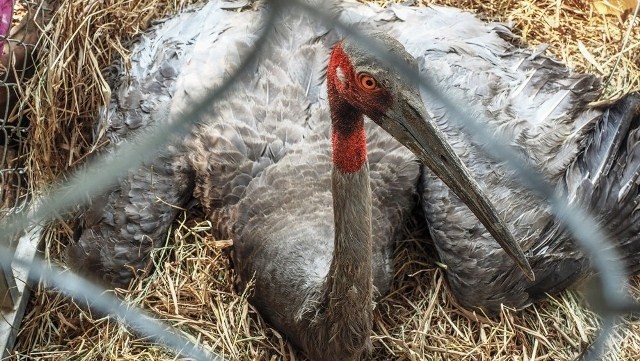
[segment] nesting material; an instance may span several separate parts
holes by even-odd
[[[430,2],[466,8],[478,13],[481,18],[490,21],[509,22],[514,25],[515,31],[521,38],[522,42],[534,47],[544,44],[548,45],[547,53],[552,55],[577,71],[593,73],[606,80],[606,89],[602,99],[615,98],[631,90],[640,89],[640,20],[636,19],[633,27],[632,21],[637,0],[572,0],[568,1],[550,0],[540,0],[472,1],[444,0]],[[603,15],[606,8],[611,15]]]
[[[127,47],[134,35],[147,28],[152,20],[176,11],[192,1],[171,1],[153,0],[131,1],[104,0],[98,1],[72,0],[57,0],[50,5],[55,9],[54,15],[38,45],[47,52],[40,60],[41,64],[23,98],[31,110],[30,119],[37,123],[29,134],[30,151],[30,168],[36,187],[42,187],[56,180],[81,163],[102,144],[93,144],[98,135],[94,133],[95,117],[111,96],[103,71],[116,59],[122,59],[126,66],[128,59]]]
[[[489,319],[456,306],[435,260],[425,232],[409,235],[399,246],[395,256],[397,272],[392,293],[377,304],[372,338],[375,360],[411,360],[430,359],[463,360],[571,360],[576,358],[595,337],[599,321],[574,292],[565,292],[520,312],[505,309],[498,319]],[[32,133],[31,168],[39,185],[46,184],[83,161],[93,150],[93,116],[110,95],[100,71],[119,55],[127,62],[126,42],[153,19],[165,13],[175,11],[183,3],[140,0],[135,2],[59,0],[53,25],[42,42],[49,50],[29,89],[27,99],[36,123]],[[232,242],[213,239],[208,222],[192,212],[191,216],[181,215],[167,238],[166,247],[155,251],[152,256],[155,269],[148,278],[136,282],[128,292],[118,291],[127,301],[142,306],[211,350],[232,359],[249,360],[298,360],[305,359],[275,330],[271,329],[248,303],[246,294],[237,294],[233,287],[233,272],[227,254]],[[434,2],[470,9],[487,21],[511,21],[523,41],[533,46],[549,44],[548,52],[578,70],[595,73],[608,80],[604,99],[616,97],[630,90],[640,88],[640,26],[631,27],[632,11],[603,16],[590,1],[524,0],[495,2],[446,0]],[[169,350],[148,342],[108,319],[82,309],[72,301],[41,284],[37,286],[20,332],[14,358],[108,360],[159,360],[176,358]],[[636,360],[640,355],[640,320],[625,316],[609,343],[607,360]],[[57,261],[71,234],[71,227],[63,225],[49,229],[45,238],[45,256]],[[631,279],[634,295],[640,295],[640,277]]]

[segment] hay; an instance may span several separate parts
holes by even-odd
[[[522,41],[530,46],[549,45],[547,52],[579,72],[587,72],[595,74],[606,80],[606,89],[604,97],[613,98],[640,87],[640,27],[637,19],[634,27],[630,27],[633,10],[613,16],[606,16],[599,13],[594,3],[599,5],[602,1],[574,0],[567,1],[547,0],[510,0],[497,2],[444,0],[430,2],[454,6],[462,4],[467,8],[476,12],[484,19],[490,21],[509,22],[514,24],[516,34],[520,35]],[[627,30],[631,30],[628,37]]]
[[[505,309],[498,319],[490,320],[457,307],[447,289],[443,274],[429,254],[435,254],[425,241],[426,232],[408,235],[398,248],[395,258],[397,272],[392,293],[377,305],[373,338],[376,360],[462,359],[475,360],[573,360],[592,340],[599,324],[595,315],[587,310],[574,292],[566,292],[518,313]],[[31,95],[33,116],[38,122],[32,135],[32,168],[38,175],[39,184],[45,184],[77,164],[92,151],[92,119],[97,109],[108,98],[99,69],[110,63],[117,54],[126,57],[126,42],[153,18],[177,9],[179,4],[148,0],[134,2],[61,0],[47,37],[42,40],[49,52],[36,77]],[[226,252],[230,243],[212,238],[209,224],[200,215],[180,215],[167,239],[167,247],[155,251],[152,257],[156,269],[151,276],[134,284],[129,292],[120,292],[124,298],[158,314],[160,318],[211,349],[232,359],[295,360],[303,358],[277,332],[266,325],[247,301],[246,295],[237,295],[232,286],[233,275]],[[513,22],[522,39],[532,45],[548,42],[550,53],[580,71],[590,71],[610,79],[605,97],[615,97],[628,90],[640,88],[640,29],[636,26],[625,44],[625,33],[630,23],[630,15],[604,16],[597,14],[590,3],[577,1],[526,0],[491,3],[478,0],[468,1],[445,0],[436,2],[474,10],[487,20]],[[175,358],[171,353],[134,335],[111,320],[94,315],[41,284],[36,289],[24,321],[12,359],[154,360]],[[636,360],[640,354],[640,320],[626,316],[609,345],[608,360]],[[70,234],[69,227],[52,227],[45,240],[45,256],[57,260]],[[640,295],[640,278],[632,278],[634,295]]]
[[[94,119],[101,106],[108,103],[111,94],[100,71],[121,56],[126,63],[128,42],[154,19],[177,10],[191,1],[164,1],[158,0],[128,1],[106,0],[102,1],[66,0],[56,0],[50,5],[56,12],[38,46],[47,50],[41,61],[47,64],[39,67],[25,95],[25,100],[30,106],[32,123],[38,123],[29,134],[30,151],[30,167],[36,189],[47,185],[79,164],[95,150],[93,131]]]
[[[397,273],[394,284],[394,292],[379,303],[376,311],[373,340],[375,360],[404,359],[414,360],[427,359],[541,360],[573,360],[592,340],[598,326],[596,316],[585,309],[576,294],[568,292],[518,313],[505,309],[498,320],[488,320],[480,315],[475,316],[456,307],[446,288],[443,275],[428,255],[433,254],[424,241],[425,233],[409,236],[400,246],[395,258]],[[283,338],[278,332],[268,327],[249,304],[245,295],[237,295],[232,286],[232,275],[226,251],[231,242],[213,239],[208,222],[200,221],[202,217],[183,214],[179,218],[165,248],[156,249],[152,257],[156,271],[149,277],[135,283],[130,291],[120,293],[128,301],[142,306],[213,350],[232,359],[279,360],[303,359]],[[48,360],[79,359],[157,360],[174,358],[165,349],[146,342],[109,319],[94,315],[41,284],[36,291],[19,337],[16,355]],[[636,360],[640,343],[640,322],[624,320],[611,344],[611,360]],[[639,291],[637,278],[634,284],[636,295]]]

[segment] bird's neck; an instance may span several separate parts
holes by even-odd
[[[360,113],[351,106],[342,101],[334,101],[331,107],[332,123],[332,133],[333,165],[338,171],[344,174],[348,174],[357,172],[363,169],[367,163],[366,134],[364,128],[363,114]]]
[[[353,118],[333,118],[333,154],[332,185],[335,232],[333,257],[325,286],[324,300],[327,307],[326,322],[332,335],[328,335],[339,344],[332,346],[344,350],[351,350],[355,353],[361,352],[369,342],[372,324],[372,234],[371,223],[372,199],[366,149],[366,139],[362,115],[352,111]]]

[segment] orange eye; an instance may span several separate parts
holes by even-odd
[[[373,91],[379,89],[378,84],[376,80],[370,74],[366,73],[360,73],[358,76],[358,85],[364,90],[369,91]]]

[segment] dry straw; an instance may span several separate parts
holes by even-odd
[[[572,360],[593,340],[599,322],[574,292],[564,292],[519,313],[505,309],[499,318],[489,319],[458,307],[448,291],[446,283],[424,231],[407,235],[395,254],[396,274],[393,293],[377,304],[373,338],[374,359],[421,360]],[[48,184],[81,162],[93,151],[93,116],[110,95],[100,70],[120,56],[127,62],[126,43],[153,19],[181,8],[182,3],[155,0],[121,1],[60,0],[55,5],[54,26],[48,27],[40,45],[47,49],[40,67],[26,93],[34,126],[31,136],[31,165],[36,185]],[[153,253],[154,270],[149,277],[134,284],[131,290],[119,293],[126,299],[156,313],[162,319],[209,348],[232,359],[283,360],[303,359],[279,334],[265,323],[248,303],[246,294],[237,294],[233,287],[233,271],[227,254],[231,241],[213,239],[209,224],[196,212],[178,217],[164,247]],[[533,46],[549,44],[548,52],[578,70],[595,73],[609,80],[603,99],[615,97],[627,91],[640,88],[640,26],[630,27],[632,17],[629,12],[603,16],[587,1],[531,0],[491,2],[450,0],[432,2],[470,9],[487,21],[511,21],[523,41]],[[43,285],[38,285],[26,314],[13,359],[144,360],[175,359],[171,353],[132,334],[113,321],[85,310]],[[640,320],[630,316],[623,319],[609,345],[608,360],[637,360],[640,356]],[[56,261],[71,235],[71,224],[48,229],[44,247],[46,256]],[[640,295],[640,278],[631,279],[635,295]]]

